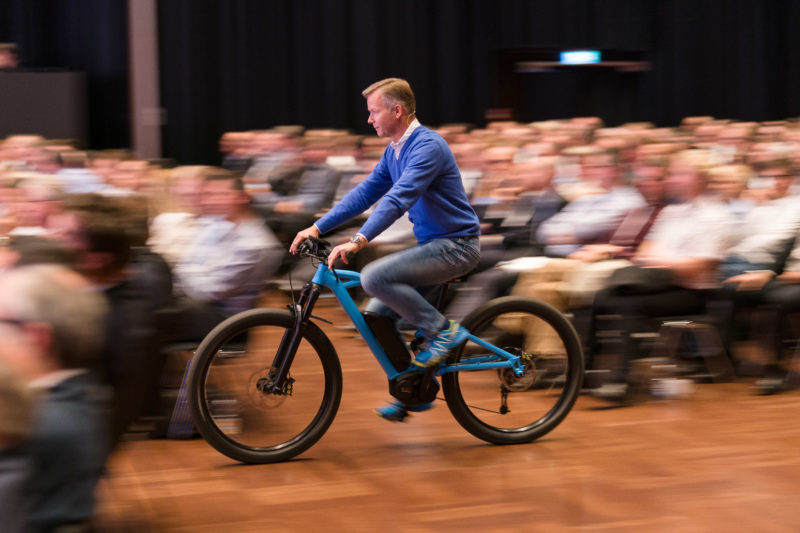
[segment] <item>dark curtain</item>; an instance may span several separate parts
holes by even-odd
[[[281,124],[343,128],[370,135],[361,89],[387,75],[408,78],[417,95],[420,120],[430,126],[456,121],[483,125],[486,110],[506,105],[511,91],[517,117],[526,120],[597,113],[610,124],[643,119],[662,125],[674,125],[687,115],[704,114],[744,120],[770,120],[800,115],[800,2],[793,0],[342,0],[161,0],[158,4],[162,104],[167,118],[163,133],[164,154],[183,163],[219,163],[217,140],[224,131],[265,128]],[[0,41],[19,42],[25,67],[85,70],[89,77],[90,141],[93,148],[129,146],[126,0],[1,0],[0,5]],[[514,74],[512,58],[519,50],[588,48],[639,53],[653,63],[650,72],[634,74]]]
[[[684,116],[702,114],[745,120],[771,120],[797,115],[800,110],[800,31],[800,2],[789,0],[540,0],[407,0],[388,2],[372,0],[165,0],[159,3],[162,95],[168,118],[164,134],[165,153],[182,161],[218,163],[217,140],[224,131],[263,128],[290,123],[313,127],[339,127],[370,134],[360,91],[371,82],[390,75],[408,78],[417,95],[420,121],[432,125],[455,121],[483,125],[486,109],[505,106],[513,93],[515,118],[527,120],[598,114],[609,124],[648,120],[660,125],[677,125]],[[642,73],[564,73],[526,75],[512,72],[515,53],[530,49],[584,48],[636,52],[652,63],[652,70]]]
[[[334,127],[369,133],[361,90],[376,80],[390,76],[407,77],[416,93],[420,120],[428,124],[470,120],[482,113],[486,77],[485,18],[488,3],[458,0],[382,2],[371,0],[233,0],[166,0],[159,3],[162,104],[167,109],[167,123],[164,129],[164,153],[181,161],[218,163],[217,140],[224,131],[265,128],[283,124],[300,124],[307,127]]]
[[[84,71],[87,75],[89,146],[96,149],[129,147],[130,143],[128,80],[127,14],[125,0],[1,0],[0,5],[0,42],[16,42],[19,46],[22,69]]]

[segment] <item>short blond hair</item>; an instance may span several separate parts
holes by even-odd
[[[388,107],[392,105],[399,104],[409,116],[414,115],[416,111],[416,104],[414,95],[409,84],[406,80],[398,78],[387,78],[374,83],[362,91],[362,94],[365,98],[379,90],[383,98],[384,104]]]

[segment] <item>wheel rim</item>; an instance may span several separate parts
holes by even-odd
[[[218,343],[219,347],[209,359],[198,400],[209,430],[215,435],[204,435],[210,442],[221,441],[227,447],[256,453],[284,449],[305,441],[310,433],[325,431],[318,424],[330,407],[326,392],[330,385],[317,349],[305,338],[301,342],[289,373],[293,381],[291,395],[277,395],[264,391],[270,389],[265,384],[274,355],[286,328],[279,325],[262,325],[246,329],[246,341],[242,343],[241,329],[235,336],[234,342],[226,341]]]
[[[496,313],[485,314],[470,324],[470,331],[477,336],[512,353],[522,355],[525,371],[520,377],[511,369],[456,372],[446,376],[458,393],[456,398],[448,397],[448,401],[455,404],[454,415],[473,433],[486,440],[502,442],[507,438],[512,442],[518,435],[521,439],[536,438],[556,426],[571,407],[577,393],[576,385],[583,370],[574,361],[575,340],[570,326],[559,315],[554,319],[547,313],[542,314],[535,308],[522,304],[499,307]],[[455,359],[466,361],[471,358],[488,352],[484,349],[468,341],[455,355]]]

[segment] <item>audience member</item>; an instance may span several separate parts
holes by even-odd
[[[200,207],[201,190],[204,177],[212,168],[204,166],[182,166],[172,170],[169,186],[170,204],[169,210],[158,214],[153,219],[150,225],[150,236],[148,243],[152,250],[162,255],[170,265],[174,265],[180,261],[186,253],[190,243],[194,238],[199,226],[198,218]]]
[[[18,268],[0,275],[0,321],[4,330],[0,344],[0,360],[25,380],[37,393],[37,408],[32,430],[25,447],[32,464],[27,503],[28,531],[88,530],[95,503],[95,487],[102,473],[109,449],[104,398],[90,372],[101,344],[102,322],[106,313],[106,303],[100,293],[88,289],[86,281],[73,272],[57,266],[43,265]]]
[[[631,259],[635,266],[616,271],[609,280],[609,287],[598,293],[594,305],[594,314],[620,317],[609,321],[610,329],[621,332],[619,365],[614,370],[611,381],[595,392],[599,396],[611,399],[623,399],[627,392],[627,374],[630,361],[640,355],[634,343],[633,334],[648,330],[648,320],[653,317],[695,314],[705,312],[705,297],[701,290],[716,287],[717,265],[731,244],[734,222],[732,216],[718,198],[706,193],[708,152],[701,150],[691,150],[679,154],[671,163],[666,182],[666,194],[674,203],[664,208],[644,241]]]
[[[114,389],[115,399],[111,425],[113,443],[117,443],[130,424],[138,417],[150,391],[154,389],[161,362],[159,351],[159,314],[164,296],[153,297],[158,293],[132,261],[138,229],[134,216],[120,198],[111,198],[93,194],[69,196],[65,201],[63,213],[54,219],[54,234],[75,257],[76,267],[89,281],[95,289],[104,293],[108,299],[110,307],[105,324],[104,344],[99,365],[100,376]]]
[[[267,279],[277,270],[284,252],[280,243],[251,208],[251,199],[244,189],[241,178],[229,172],[221,171],[206,176],[202,189],[201,204],[203,227],[198,231],[183,258],[174,266],[175,288],[183,297],[179,303],[181,324],[178,328],[176,341],[199,341],[217,324],[232,314],[251,308],[255,303]]]

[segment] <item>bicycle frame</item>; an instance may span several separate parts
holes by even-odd
[[[308,319],[312,315],[304,310],[310,302],[312,308],[321,287],[329,288],[334,294],[342,307],[367,344],[376,359],[390,380],[407,373],[422,370],[413,366],[406,370],[400,371],[395,369],[380,342],[365,321],[358,307],[348,292],[352,288],[360,286],[361,282],[360,273],[349,270],[330,270],[325,263],[320,263],[310,285],[311,294],[301,295],[299,312],[296,312],[296,319],[302,321],[304,316]],[[514,355],[469,333],[468,339],[491,352],[491,354],[468,359],[470,361],[440,365],[434,373],[438,376],[451,372],[507,368],[511,368],[520,377],[524,371],[524,364],[520,356]],[[309,286],[303,288],[304,294]]]

